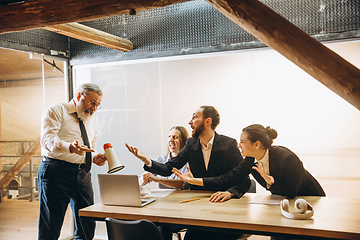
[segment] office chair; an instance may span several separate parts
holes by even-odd
[[[111,218],[105,218],[107,230],[109,240],[164,240],[160,232],[155,224],[148,220],[129,221],[125,221]]]
[[[250,189],[246,192],[250,193],[256,193],[256,184],[254,180],[252,179],[250,179],[251,183]]]

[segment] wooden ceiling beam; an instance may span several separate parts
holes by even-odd
[[[0,8],[0,33],[4,33],[27,30],[61,24],[87,21],[128,13],[133,10],[138,11],[167,6],[173,4],[187,1],[189,0],[140,0],[136,1],[122,0],[63,0],[59,1],[47,0],[31,0],[33,1],[21,2],[16,4],[6,5],[2,5]]]
[[[306,72],[360,110],[360,70],[351,64],[334,52],[307,34],[284,18],[262,3],[256,0],[207,0],[213,7],[221,12],[235,23],[270,47],[274,49],[287,58]],[[303,96],[306,97],[306,92]]]
[[[133,45],[131,41],[99,30],[77,23],[66,23],[68,24],[63,24],[44,27],[44,29],[51,31],[74,38],[84,41],[99,45],[110,48],[122,51],[129,51],[133,50]]]

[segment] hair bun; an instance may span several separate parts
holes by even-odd
[[[273,129],[268,126],[267,125],[266,130],[267,132],[269,137],[272,139],[276,139],[278,134],[277,135],[277,131]]]

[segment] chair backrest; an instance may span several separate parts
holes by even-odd
[[[250,179],[251,183],[250,189],[246,192],[250,193],[256,193],[256,184],[254,180],[252,179]]]
[[[155,224],[148,220],[129,221],[125,221],[111,218],[105,218],[108,235],[108,239],[111,240],[164,240],[159,230]]]

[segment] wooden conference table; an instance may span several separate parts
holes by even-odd
[[[314,207],[314,216],[306,220],[293,220],[285,218],[281,214],[280,205],[268,204],[256,204],[250,203],[252,199],[270,198],[272,196],[248,193],[239,199],[232,199],[223,203],[210,203],[208,200],[213,192],[183,190],[181,191],[175,191],[165,197],[156,199],[156,201],[142,208],[132,207],[106,206],[100,203],[94,205],[83,209],[79,213],[81,218],[91,218],[97,220],[103,220],[107,217],[126,220],[132,220],[147,219],[153,222],[200,227],[210,230],[233,231],[244,230],[248,233],[260,235],[299,235],[303,238],[323,238],[346,239],[360,239],[360,203],[359,199],[354,199],[323,197],[303,197]],[[180,201],[195,198],[200,198],[200,200],[180,204]],[[296,212],[294,209],[294,198],[290,202],[290,212]]]

